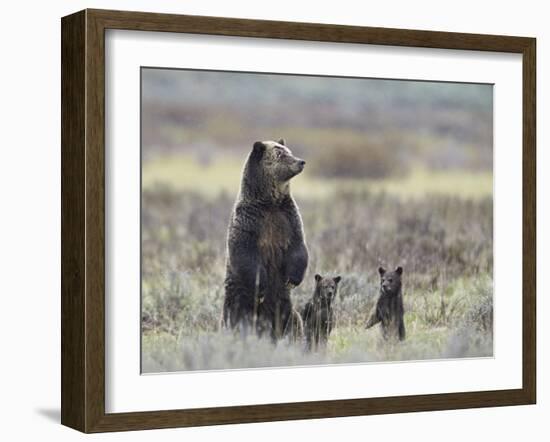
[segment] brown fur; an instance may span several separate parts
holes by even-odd
[[[304,324],[304,330],[306,338],[307,348],[310,351],[325,347],[328,341],[331,332],[334,326],[334,322],[333,303],[338,291],[338,285],[341,279],[340,276],[332,278],[324,278],[318,274],[314,276],[316,281],[315,290],[312,298],[305,306],[302,313]]]
[[[404,340],[405,336],[404,311],[402,293],[402,287],[401,276],[403,271],[402,267],[397,267],[393,272],[387,272],[384,268],[380,267],[379,272],[381,278],[380,285],[380,294],[374,311],[368,320],[366,326],[367,329],[381,322],[382,334],[385,340],[394,339]]]
[[[289,180],[303,170],[305,162],[293,156],[282,140],[278,143],[271,141],[255,143],[243,170],[240,193],[235,204],[228,229],[227,246],[227,267],[225,283],[224,323],[232,328],[238,327],[246,330],[253,327],[259,335],[269,334],[273,340],[279,339],[293,329],[293,310],[290,295],[291,288],[300,284],[307,267],[308,257],[301,218],[295,202],[290,193]]]

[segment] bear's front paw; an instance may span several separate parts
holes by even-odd
[[[298,285],[296,284],[295,284],[289,280],[287,280],[286,285],[287,288],[289,289],[293,289]]]

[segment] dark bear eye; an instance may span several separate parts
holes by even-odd
[[[390,278],[387,280],[391,283],[394,281],[392,280],[394,279]]]

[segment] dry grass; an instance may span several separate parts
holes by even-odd
[[[352,192],[387,193],[402,199],[424,197],[428,194],[451,196],[473,199],[480,199],[492,196],[493,176],[491,171],[443,170],[431,170],[419,165],[401,174],[380,179],[382,177],[366,179],[358,177],[340,177],[336,179],[326,179],[310,173],[309,158],[308,165],[304,173],[294,179],[293,194],[298,198],[305,199],[335,196],[343,192]],[[187,154],[173,154],[159,157],[145,163],[143,167],[143,187],[147,190],[162,186],[184,191],[190,190],[208,197],[215,197],[224,193],[235,196],[239,189],[243,159],[233,156],[222,156],[209,160]]]
[[[155,187],[143,192],[143,306],[142,317],[143,339],[143,368],[145,372],[384,361],[492,355],[492,198],[466,200],[450,196],[405,200],[385,193],[341,192],[329,197],[298,200],[302,213],[310,255],[310,262],[304,283],[293,292],[293,301],[298,306],[303,305],[313,292],[314,273],[339,274],[343,277],[336,306],[337,325],[330,338],[326,353],[306,354],[302,346],[282,342],[276,347],[249,336],[245,342],[234,335],[217,332],[223,296],[225,232],[234,197],[224,192],[208,197],[192,191],[177,191],[164,187]],[[381,264],[390,267],[398,264],[404,266],[404,295],[406,314],[407,339],[403,344],[390,345],[382,341],[378,329],[364,330],[365,318],[374,305],[378,291],[377,267]]]

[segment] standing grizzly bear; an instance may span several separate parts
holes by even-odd
[[[405,339],[404,310],[403,305],[401,277],[403,272],[403,267],[398,267],[393,271],[387,272],[382,266],[378,270],[381,278],[380,287],[380,294],[374,311],[366,324],[367,329],[381,322],[382,334],[385,339],[394,339],[399,338],[401,341]]]
[[[243,169],[240,192],[234,206],[228,229],[225,292],[223,311],[223,322],[226,327],[238,328],[245,332],[254,327],[260,336],[268,333],[274,341],[292,331],[295,313],[290,298],[290,290],[302,282],[308,263],[308,253],[305,242],[302,221],[298,208],[290,193],[289,181],[303,170],[306,162],[294,156],[283,140],[255,142]]]
[[[326,346],[330,334],[333,328],[334,324],[333,302],[336,297],[338,289],[338,285],[341,280],[341,276],[331,277],[325,277],[315,274],[315,290],[312,298],[305,306],[302,313],[306,338],[307,350],[312,351]]]

